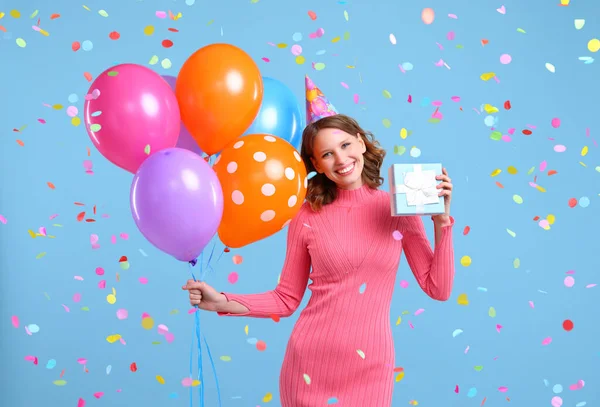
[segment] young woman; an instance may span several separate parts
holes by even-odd
[[[205,283],[190,281],[182,288],[189,291],[190,303],[204,310],[217,312],[223,316],[240,316],[269,318],[274,315],[285,317],[292,315],[302,301],[310,277],[311,298],[299,317],[288,344],[280,375],[280,398],[283,407],[309,407],[333,404],[348,407],[378,406],[391,406],[394,378],[395,356],[390,317],[390,307],[400,256],[404,250],[409,265],[419,285],[427,295],[436,300],[445,301],[450,297],[454,274],[454,262],[452,236],[453,219],[449,214],[452,185],[445,168],[439,179],[443,181],[438,187],[444,197],[446,213],[432,217],[435,233],[435,248],[433,252],[426,235],[422,218],[418,216],[391,217],[389,194],[378,189],[383,181],[380,172],[385,152],[368,132],[351,118],[338,113],[307,77],[307,101],[309,124],[303,132],[301,155],[309,172],[316,170],[317,174],[309,180],[306,201],[288,227],[287,252],[279,283],[275,289],[266,293],[242,295],[219,292]]]

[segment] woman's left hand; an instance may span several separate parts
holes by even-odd
[[[441,190],[437,196],[444,196],[445,215],[450,216],[450,206],[453,186],[447,172],[446,168],[442,168],[443,175],[437,175],[435,179],[443,181],[435,187]]]

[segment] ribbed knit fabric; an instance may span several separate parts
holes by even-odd
[[[453,218],[450,225],[442,227],[442,238],[432,251],[420,216],[394,217],[390,216],[390,201],[388,193],[365,186],[355,190],[339,190],[338,198],[319,212],[313,212],[306,201],[289,226],[286,257],[279,283],[275,289],[265,293],[244,295],[224,293],[229,301],[238,301],[251,311],[244,314],[218,313],[223,316],[246,316],[253,317],[290,316],[300,304],[310,278],[311,299],[301,313],[289,340],[280,376],[280,395],[282,407],[305,407],[326,406],[336,400],[336,405],[347,407],[385,407],[391,405],[394,379],[395,356],[390,317],[390,307],[401,251],[405,252],[408,263],[420,287],[433,299],[446,300],[450,296],[454,274],[452,234]]]

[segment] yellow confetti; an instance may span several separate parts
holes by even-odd
[[[519,195],[515,194],[514,196],[513,194],[513,201],[518,204],[522,204],[523,202],[523,198]]]
[[[513,238],[516,237],[516,233],[509,229],[506,229],[507,233],[509,233],[509,236],[510,234]]]
[[[36,238],[37,234],[31,230],[28,230],[29,235],[33,238]]]
[[[193,380],[191,385],[192,387],[196,387],[202,383],[200,381],[196,379],[197,380]]]
[[[492,177],[494,177],[500,174],[503,171],[500,169],[496,169],[489,175]]]
[[[57,380],[53,381],[53,384],[57,386],[63,386],[67,384],[67,382],[68,381],[60,379],[62,380]]]
[[[50,35],[48,31],[47,33],[47,31],[43,29],[39,29],[39,32],[43,35],[47,37]]]
[[[249,332],[249,327],[247,324],[244,328],[244,331],[247,336]]]
[[[546,192],[546,189],[539,185],[536,185],[536,189],[540,191],[541,192]]]
[[[588,146],[584,146],[582,149],[581,154],[581,156],[586,156],[588,152]]]
[[[518,172],[518,171],[514,166],[510,166],[507,168],[507,172],[512,175],[516,175]]]
[[[143,34],[144,32],[144,35],[148,36],[152,35],[155,31],[155,27],[151,25],[147,25],[149,26],[144,27]]]
[[[520,266],[520,260],[519,258],[515,258],[513,261],[513,267],[515,268],[519,268]]]
[[[154,321],[153,318],[149,317],[145,317],[144,319],[143,317],[141,324],[144,329],[148,330],[152,329],[154,325]]]
[[[154,65],[158,63],[159,59],[159,57],[155,55],[153,55],[150,60],[149,63],[150,65]]]
[[[395,381],[395,382],[399,382],[403,379],[405,375],[404,371],[399,372],[396,376]]]
[[[412,401],[409,401],[409,404],[413,406],[417,406],[418,405],[418,401],[414,400],[410,400]]]
[[[71,118],[71,124],[76,127],[80,125],[81,123],[81,119],[78,117],[76,116]]]
[[[393,97],[392,96],[391,93],[387,90],[383,90],[383,95],[384,97],[389,99]]]
[[[490,114],[494,113],[499,112],[499,110],[498,108],[493,106],[489,104],[485,104],[484,107],[484,111],[485,109],[486,113]]]
[[[466,255],[461,258],[460,262],[462,266],[467,267],[471,265],[472,261],[472,259],[467,255]]]
[[[283,49],[287,48],[288,45],[285,43],[278,43],[276,46],[278,47],[276,48]]]
[[[468,294],[463,293],[459,295],[457,299],[457,304],[460,305],[469,305],[469,301],[467,295]]]
[[[548,71],[552,73],[555,73],[556,69],[554,65],[550,63],[545,63],[545,66]]]
[[[117,334],[113,335],[109,335],[106,337],[106,341],[109,343],[114,343],[120,339],[121,339],[121,335]]]
[[[340,41],[342,39],[338,36],[334,37],[331,41],[332,43],[336,43]]]
[[[83,5],[83,8],[88,11],[91,11],[91,9],[85,5]]]
[[[400,131],[400,136],[402,139],[406,139],[408,136],[408,132],[406,128],[402,128]]]
[[[10,14],[10,16],[16,19],[21,17],[21,13],[17,10],[13,10],[15,9],[11,10],[9,14]]]
[[[106,298],[107,302],[110,304],[115,304],[116,302],[116,296],[112,294],[108,294]]]
[[[359,356],[363,359],[365,359],[365,354],[362,350],[358,349],[357,352]]]
[[[396,322],[396,326],[397,326],[402,322],[402,318],[399,316]]]
[[[600,40],[594,38],[588,42],[588,50],[593,53],[598,52],[596,51],[600,50]]]
[[[272,401],[273,397],[272,393],[268,392],[269,393],[266,393],[262,400],[264,403],[268,403],[268,402]]]
[[[301,55],[297,55],[299,56],[296,56],[295,61],[297,64],[301,65],[305,63],[305,57]]]
[[[305,381],[307,385],[310,385],[311,384],[311,380],[309,375],[305,373],[303,375],[304,381]]]
[[[494,307],[490,307],[488,313],[489,317],[493,318],[496,317],[496,311]]]
[[[233,359],[229,356],[221,356],[220,359],[221,360],[225,362],[229,362]]]
[[[556,215],[550,214],[546,217],[546,219],[550,225],[554,224],[556,219],[555,216]]]
[[[488,81],[496,76],[495,73],[491,72],[487,73],[485,73],[480,76],[480,78],[484,81]]]
[[[165,384],[165,380],[162,376],[158,375],[157,374],[156,379],[159,383],[163,385]]]
[[[5,13],[4,12],[0,12],[0,19],[2,19],[5,15]]]
[[[51,107],[55,110],[59,110],[63,109],[64,106],[60,104],[55,104]]]

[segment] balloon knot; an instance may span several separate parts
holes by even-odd
[[[197,263],[197,259],[192,259],[194,260],[189,261],[189,263],[192,267],[196,266]]]

